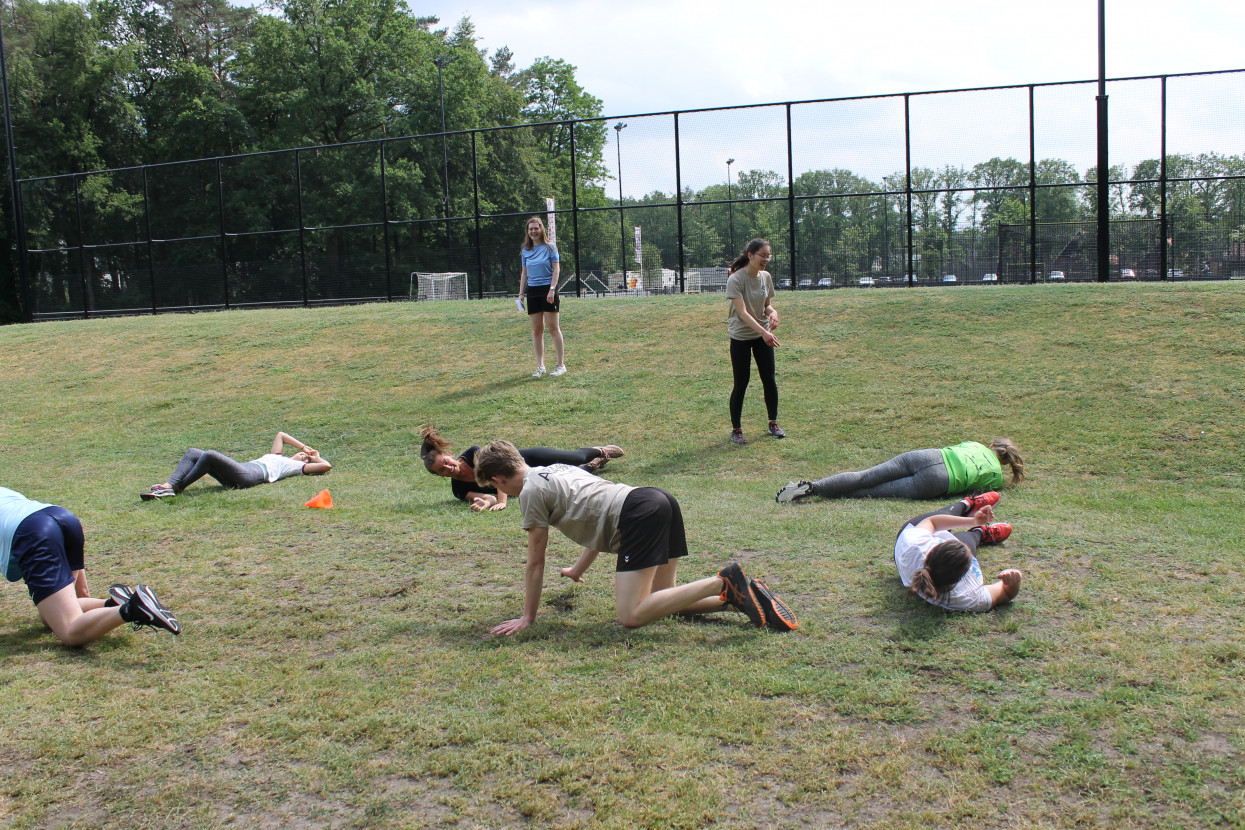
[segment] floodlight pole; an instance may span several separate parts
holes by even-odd
[[[618,165],[619,202],[620,224],[620,236],[621,248],[623,289],[627,289],[627,245],[624,213],[623,208],[623,190],[621,174],[621,148],[620,139],[622,130],[627,127],[626,123],[619,121],[614,126],[616,133],[616,148]]]
[[[733,219],[733,204],[731,192],[732,191],[731,174],[731,166],[736,159],[731,158],[726,160],[728,176],[728,194],[728,211],[729,217],[730,239],[731,245],[728,253],[733,257],[735,250]]]
[[[1098,92],[1097,99],[1097,222],[1098,282],[1107,282],[1110,277],[1110,214],[1109,181],[1108,118],[1108,101],[1105,84],[1106,73],[1105,46],[1105,0],[1098,0]]]
[[[11,202],[18,255],[18,277],[21,282],[23,319],[27,322],[33,321],[33,309],[31,303],[29,269],[24,211],[20,186],[17,180],[18,176],[7,73],[7,62],[3,37],[3,26],[0,24],[0,93],[3,99],[3,112],[5,128],[5,136],[9,167]]]
[[[438,69],[438,76],[440,103],[441,131],[441,140],[443,152],[443,218],[445,222],[446,250],[446,271],[451,269],[451,242],[449,222],[448,156],[446,132],[446,120],[444,96],[443,74],[444,68],[458,59],[457,55],[438,54],[433,60]]]

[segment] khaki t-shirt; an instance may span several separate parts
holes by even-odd
[[[621,542],[619,522],[624,501],[634,487],[607,481],[577,467],[563,464],[530,468],[524,479],[524,484],[519,496],[524,531],[537,527],[555,527],[572,540],[588,548],[603,552],[617,552]]]
[[[768,320],[764,313],[766,302],[774,297],[774,289],[771,275],[766,271],[760,271],[756,278],[749,277],[744,269],[731,273],[726,283],[726,296],[728,300],[738,297],[743,299],[745,306],[751,315],[768,330]],[[733,302],[731,302],[728,317],[728,332],[731,339],[742,340],[758,339],[762,336],[739,317]]]

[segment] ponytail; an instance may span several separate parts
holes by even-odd
[[[1018,484],[1023,480],[1025,473],[1025,464],[1015,444],[1009,438],[995,438],[991,443],[990,447],[997,455],[1001,464],[1007,464],[1011,469],[1013,486]]]
[[[910,591],[932,602],[955,586],[968,570],[971,564],[972,556],[967,546],[958,540],[948,540],[936,545],[928,554],[922,567],[913,574],[910,584]]]
[[[450,444],[438,432],[433,426],[424,424],[420,426],[419,430],[422,441],[420,449],[420,456],[426,468],[431,472],[438,457],[442,454],[449,454]]]
[[[766,240],[759,238],[753,238],[745,247],[739,256],[734,259],[728,266],[728,274],[734,273],[749,263],[749,255],[757,252],[762,248],[771,244]]]

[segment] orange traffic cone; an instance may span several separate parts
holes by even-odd
[[[311,499],[305,503],[305,506],[311,508],[333,508],[333,503],[332,498],[328,489],[324,489],[317,494]]]

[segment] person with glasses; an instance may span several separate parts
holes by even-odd
[[[755,360],[762,385],[768,417],[767,433],[775,438],[784,438],[786,433],[777,425],[778,397],[776,378],[775,349],[780,345],[772,332],[779,324],[779,315],[771,303],[775,293],[772,275],[765,269],[772,256],[772,247],[766,239],[755,238],[748,243],[738,257],[729,265],[726,295],[729,301],[728,330],[733,378],[733,386],[730,398],[730,415],[732,423],[731,441],[736,444],[747,444],[741,425],[743,402],[751,372],[751,363]]]

